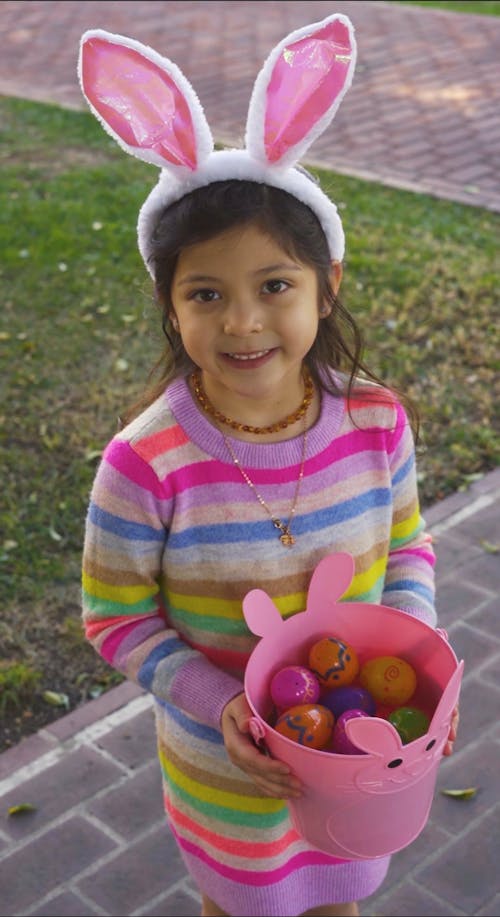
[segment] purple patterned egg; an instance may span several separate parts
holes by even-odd
[[[319,699],[320,691],[319,679],[307,668],[299,665],[288,665],[276,672],[271,681],[270,692],[273,702],[280,711],[298,704],[314,704]]]
[[[368,715],[365,710],[355,709],[348,709],[343,712],[335,723],[332,735],[332,740],[330,748],[331,751],[338,754],[346,754],[353,755],[366,754],[351,742],[347,736],[345,726],[347,721],[353,718],[364,717]]]

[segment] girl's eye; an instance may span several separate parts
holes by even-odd
[[[283,292],[289,288],[289,284],[285,281],[278,279],[272,279],[267,281],[264,285],[264,292],[274,294]]]
[[[191,294],[189,298],[199,302],[205,303],[209,303],[214,301],[219,298],[219,294],[215,290],[207,288],[208,289],[200,289],[195,291]]]

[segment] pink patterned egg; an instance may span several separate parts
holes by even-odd
[[[273,702],[280,711],[299,704],[314,704],[319,699],[320,691],[320,685],[316,676],[307,667],[296,665],[288,665],[276,672],[271,681],[270,692]]]

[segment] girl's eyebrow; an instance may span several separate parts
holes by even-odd
[[[178,285],[183,285],[192,283],[205,282],[220,282],[220,278],[214,276],[199,274],[189,274],[183,278],[178,281]]]
[[[255,271],[256,275],[275,272],[280,271],[301,271],[303,267],[293,262],[284,262],[266,266]]]
[[[272,273],[285,270],[288,271],[296,271],[298,272],[302,270],[300,266],[291,262],[285,262],[265,266],[256,270],[254,273],[257,276],[263,274]],[[215,276],[202,274],[188,274],[177,282],[179,286],[193,283],[208,282],[221,282],[221,278]]]

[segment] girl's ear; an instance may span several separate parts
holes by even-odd
[[[342,263],[336,259],[331,262],[330,277],[329,276],[331,288],[335,296],[336,296],[340,287],[342,278],[343,270]],[[324,300],[319,309],[319,314],[320,318],[325,318],[332,313],[332,304]]]
[[[340,288],[341,283],[343,274],[343,269],[342,262],[337,260],[332,260],[331,264],[330,277],[330,281],[332,289],[336,296]]]

